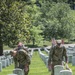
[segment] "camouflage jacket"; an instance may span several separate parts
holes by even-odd
[[[63,60],[65,56],[65,62],[67,62],[67,55],[66,50],[64,46],[61,46],[60,48],[57,46],[53,46],[55,47],[52,47],[49,53],[49,56],[48,63],[52,62],[50,61],[54,62],[63,61]]]
[[[30,62],[30,58],[28,54],[25,50],[21,49],[22,50],[17,51],[17,53],[15,57],[14,58],[14,62],[17,64],[15,64],[17,67],[18,63],[21,65],[30,64],[31,60]]]

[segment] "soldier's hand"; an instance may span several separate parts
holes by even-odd
[[[51,62],[49,65],[48,63],[48,70],[51,71],[52,67],[52,66]]]
[[[65,66],[68,71],[70,69],[68,65],[68,64],[67,62]]]

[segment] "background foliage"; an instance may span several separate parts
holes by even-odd
[[[0,52],[1,50],[0,55],[2,55],[3,51],[3,44],[7,45],[11,47],[12,47],[18,43],[20,41],[27,43],[33,42],[33,44],[38,44],[36,45],[43,43],[39,41],[43,40],[41,41],[46,40],[50,40],[52,38],[57,38],[55,39],[61,38],[65,38],[69,40],[71,39],[75,39],[74,36],[75,38],[75,16],[74,18],[75,14],[74,8],[75,4],[74,6],[75,1],[71,0],[0,0],[0,49],[1,47]]]

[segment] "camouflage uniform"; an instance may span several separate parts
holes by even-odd
[[[65,62],[67,62],[67,57],[66,50],[64,46],[58,47],[57,45],[53,47],[52,47],[49,54],[48,65],[52,64],[51,65],[51,75],[54,75],[54,66],[57,65],[62,65],[63,57],[65,57]]]
[[[15,57],[14,56],[15,60],[14,59],[15,63],[15,67],[18,68],[16,67],[23,69],[24,69],[25,75],[28,75],[30,62],[30,58],[28,54],[25,50],[21,49],[22,50],[17,51],[17,53]]]
[[[23,49],[24,50],[28,53],[29,53],[28,48],[27,50],[27,46],[26,48],[21,42],[19,46],[19,43],[16,48],[15,47],[14,51],[18,51]],[[17,68],[19,64],[18,63],[16,60],[18,59],[14,56],[13,56],[15,68]]]

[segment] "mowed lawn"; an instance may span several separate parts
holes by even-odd
[[[40,57],[38,51],[35,51],[33,54],[31,62],[29,74],[27,75],[51,75],[46,66]],[[14,65],[13,64],[8,67],[2,69],[2,72],[0,72],[0,75],[6,75],[11,74],[14,68]],[[73,75],[75,75],[75,66],[72,66],[72,64],[69,64],[69,67],[72,69]]]
[[[14,65],[13,64],[8,67],[2,69],[2,72],[0,72],[0,75],[6,75],[11,74],[14,68]]]
[[[47,68],[46,66],[40,57],[38,52],[37,51],[33,53],[32,61],[31,62],[29,75],[50,75],[50,73]]]

